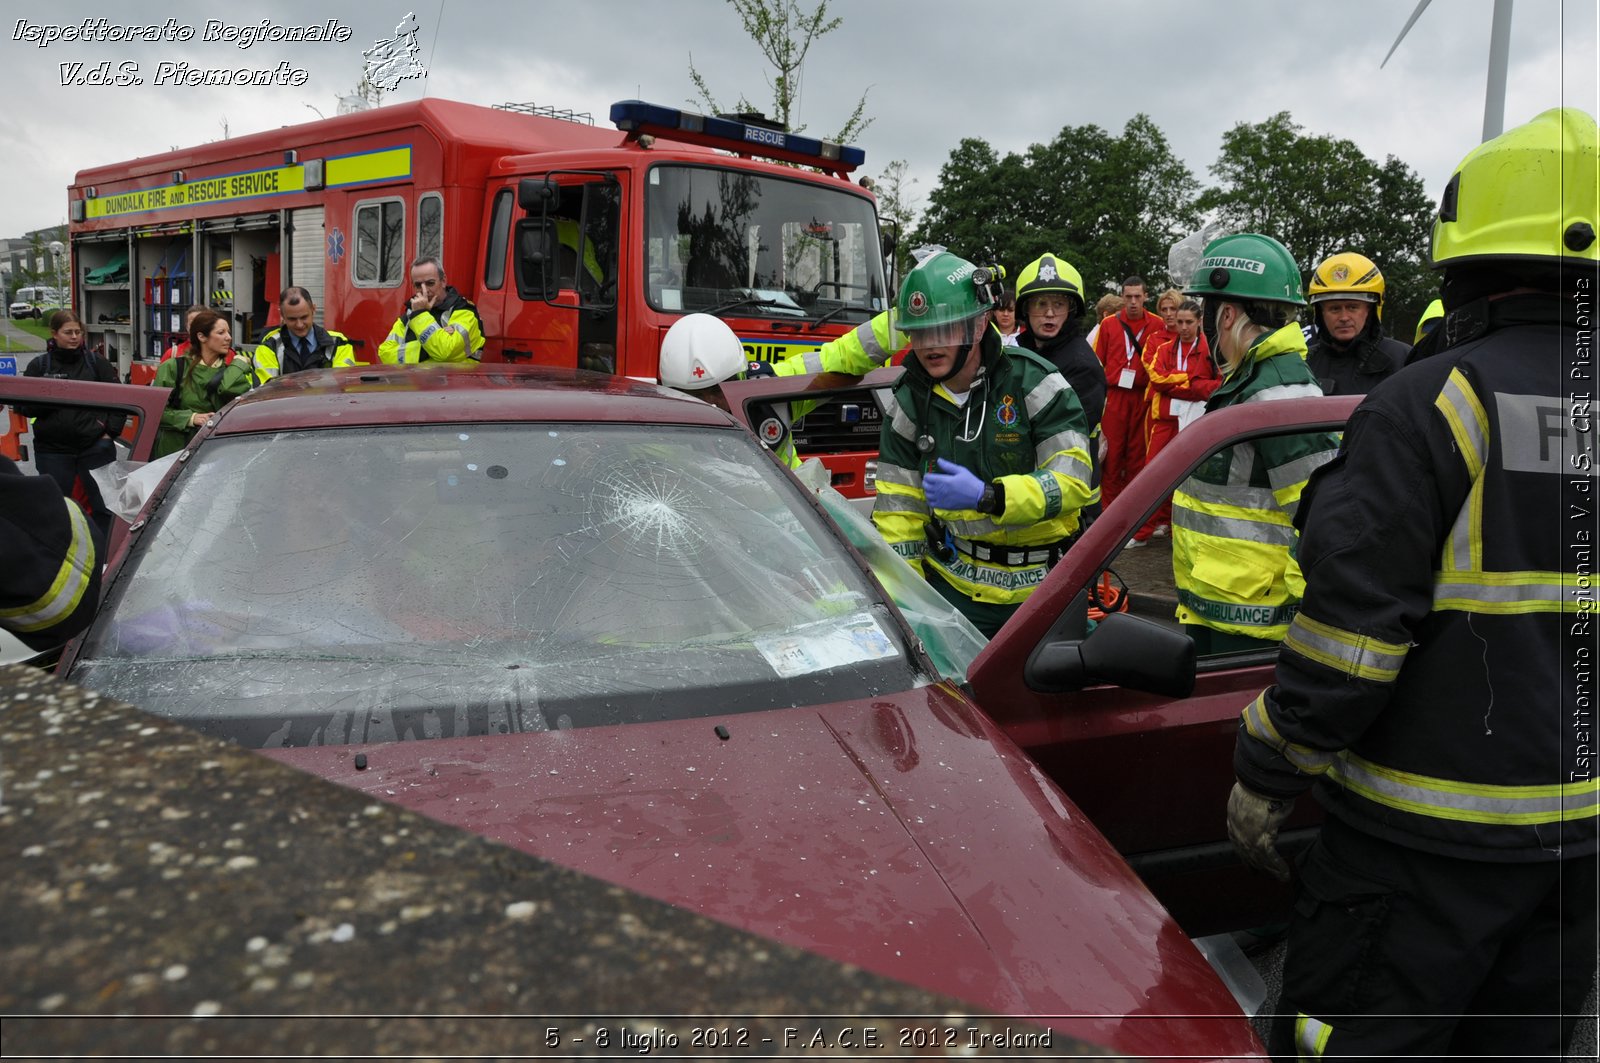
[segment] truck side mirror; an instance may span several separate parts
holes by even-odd
[[[519,181],[517,195],[519,208],[529,213],[543,213],[556,203],[559,195],[559,185],[549,177],[540,179],[524,178]]]
[[[520,296],[524,298],[537,299],[549,302],[556,299],[559,288],[558,246],[555,225],[549,219],[525,218],[516,223],[517,251],[516,272]]]

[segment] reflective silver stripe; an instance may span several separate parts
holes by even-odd
[[[922,475],[919,471],[906,469],[895,464],[879,461],[877,476],[877,482],[899,485],[922,490]]]
[[[813,374],[825,371],[820,350],[816,351],[808,351],[803,354],[802,363],[806,373]]]
[[[432,335],[439,331],[440,326],[436,324],[429,324],[418,337],[418,341],[424,345]]]
[[[1284,485],[1298,484],[1306,481],[1315,470],[1332,460],[1337,452],[1333,450],[1321,450],[1269,469],[1269,479]]]
[[[1460,572],[1437,573],[1434,595],[1434,608],[1503,614],[1542,612],[1579,612],[1579,588],[1576,576],[1545,572],[1497,573],[1490,572],[1477,573],[1478,579],[1466,578],[1467,574]]]
[[[1319,775],[1327,771],[1334,761],[1335,754],[1288,742],[1277,730],[1271,720],[1265,704],[1266,691],[1262,692],[1241,714],[1247,733],[1276,750],[1300,770],[1308,774]]]
[[[1036,545],[1010,545],[977,541],[953,535],[953,543],[956,548],[970,556],[981,564],[1008,565],[1013,568],[1024,567],[1034,567],[1048,563],[1053,549],[1058,549],[1058,545],[1051,543]],[[996,559],[995,554],[1022,554],[1022,561],[1008,562]]]
[[[390,333],[386,341],[384,342],[393,342],[400,345],[404,340],[404,332],[395,331]]]
[[[1030,418],[1036,417],[1056,395],[1065,390],[1070,390],[1070,384],[1058,373],[1052,372],[1043,378],[1025,397],[1025,406]]]
[[[1446,419],[1467,464],[1469,474],[1474,478],[1479,477],[1487,459],[1487,416],[1481,404],[1466,378],[1459,369],[1453,369],[1434,404]]]
[[[1349,677],[1387,683],[1395,681],[1408,652],[1409,646],[1389,643],[1314,620],[1301,611],[1292,623],[1282,647],[1341,672]]]
[[[1048,459],[1057,453],[1079,450],[1088,455],[1088,439],[1083,434],[1070,430],[1055,434],[1036,443],[1035,452],[1035,467],[1043,467]]]
[[[1229,486],[1246,486],[1251,483],[1255,467],[1259,457],[1254,446],[1249,443],[1240,443],[1232,448],[1228,479]],[[1276,506],[1275,497],[1271,505]]]
[[[916,438],[916,425],[904,410],[897,398],[892,406],[891,415],[891,424],[894,431],[904,439],[914,443]]]
[[[1063,452],[1058,453],[1040,466],[1040,470],[1064,475],[1077,480],[1087,485],[1092,477],[1092,471],[1089,464]]]
[[[880,492],[875,496],[873,508],[874,513],[902,513],[927,517],[928,508],[924,499],[908,495]]]
[[[893,352],[885,350],[879,342],[876,334],[872,326],[873,322],[870,320],[858,326],[854,331],[856,337],[869,360],[876,366],[880,366],[886,362]]]
[[[1321,396],[1323,393],[1320,387],[1314,384],[1285,384],[1265,388],[1246,397],[1241,404],[1262,401],[1275,401],[1303,397]]]
[[[1332,1026],[1299,1012],[1295,1024],[1295,1046],[1301,1060],[1314,1060],[1323,1058],[1326,1047],[1333,1031]]]
[[[973,520],[945,519],[945,525],[953,534],[969,540],[1000,533],[1002,530],[991,517],[983,517]],[[970,546],[966,548],[971,552]]]
[[[1233,506],[1255,510],[1271,510],[1277,507],[1276,498],[1271,489],[1242,486],[1219,486],[1191,477],[1179,489],[1198,501]]]
[[[1337,758],[1329,776],[1350,790],[1377,803],[1414,814],[1455,821],[1503,825],[1525,825],[1562,822],[1593,817],[1600,813],[1600,778],[1592,778],[1582,783],[1516,786],[1467,783],[1431,777],[1384,767],[1344,750]]]
[[[81,509],[72,500],[63,500],[68,510],[71,538],[68,554],[63,560],[51,585],[40,599],[18,608],[0,610],[8,628],[21,632],[39,631],[61,623],[78,607],[89,584],[91,571],[95,563],[93,543],[87,521]]]
[[[1293,526],[1275,524],[1203,513],[1178,504],[1173,507],[1173,523],[1181,528],[1203,534],[1243,541],[1293,548],[1297,537]]]

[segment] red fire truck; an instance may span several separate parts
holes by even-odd
[[[654,380],[661,337],[679,315],[700,310],[724,317],[741,336],[752,358],[768,360],[817,347],[887,308],[883,254],[873,197],[849,176],[864,160],[861,150],[786,133],[754,117],[711,117],[630,100],[612,105],[613,131],[578,120],[432,99],[369,110],[81,171],[68,192],[75,303],[95,344],[135,383],[150,380],[163,349],[183,339],[184,311],[204,303],[230,316],[236,344],[250,345],[277,323],[277,293],[291,283],[311,291],[321,323],[351,336],[360,361],[370,362],[409,296],[409,264],[418,256],[438,255],[450,282],[478,306],[486,338],[483,359],[579,367]],[[850,421],[823,405],[794,430],[801,453],[824,453],[846,493],[863,494],[879,425],[856,409]]]

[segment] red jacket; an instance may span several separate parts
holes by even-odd
[[[1161,316],[1148,311],[1137,321],[1128,320],[1125,310],[1101,322],[1095,345],[1096,354],[1104,368],[1109,395],[1119,390],[1130,390],[1122,386],[1122,374],[1125,369],[1133,369],[1131,391],[1142,396],[1148,383],[1142,357],[1154,349],[1167,334]],[[1130,331],[1139,345],[1141,354],[1135,355],[1129,337]]]
[[[1166,339],[1152,352],[1147,354],[1144,365],[1148,375],[1152,419],[1176,420],[1171,408],[1171,400],[1205,401],[1220,387],[1221,383],[1203,334],[1198,334],[1192,345],[1179,352],[1180,342],[1174,334],[1166,333]]]

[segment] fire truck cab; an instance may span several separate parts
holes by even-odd
[[[429,254],[442,260],[447,281],[477,306],[486,340],[481,359],[574,367],[654,380],[661,337],[678,316],[697,311],[721,315],[737,331],[753,359],[770,360],[818,347],[886,309],[890,302],[874,199],[849,176],[865,160],[861,150],[790,134],[752,117],[711,117],[630,100],[612,106],[610,131],[578,120],[427,98],[80,171],[68,192],[74,302],[95,345],[134,383],[149,381],[164,350],[184,340],[184,311],[205,304],[229,317],[235,345],[248,349],[278,324],[278,293],[291,284],[307,289],[317,307],[317,322],[351,337],[359,361],[370,362],[408,300],[410,262]],[[795,427],[802,453],[839,450],[827,407],[808,416],[827,443],[805,446],[807,425]],[[877,448],[875,431],[846,465],[863,466]],[[861,494],[866,479],[856,467],[843,484]]]

